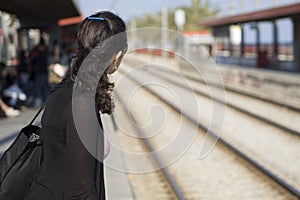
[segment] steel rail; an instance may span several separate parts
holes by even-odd
[[[187,199],[182,191],[180,187],[169,171],[167,167],[165,166],[163,161],[159,155],[155,150],[154,146],[152,144],[147,138],[142,129],[138,126],[136,126],[137,122],[135,118],[127,107],[125,103],[118,94],[119,93],[115,92],[115,95],[117,99],[118,99],[122,106],[126,111],[126,113],[130,116],[128,117],[132,120],[132,124],[135,128],[143,140],[149,151],[150,152],[151,152],[153,158],[158,166],[160,170],[164,176],[170,187],[178,199],[183,200],[187,200]]]
[[[295,136],[300,137],[300,133],[297,131],[278,123],[274,121],[256,114],[245,109],[239,107],[229,102],[225,102],[212,96],[210,96],[210,95],[200,91],[193,88],[192,88],[194,92],[199,95],[204,96],[211,99],[228,106],[238,111],[248,115],[256,119],[258,119],[266,123],[285,131]],[[191,89],[190,87],[186,86],[183,85],[179,83],[169,79],[160,74],[156,72],[150,71],[152,70],[148,70],[146,71],[169,82],[184,89],[188,89],[187,90]]]

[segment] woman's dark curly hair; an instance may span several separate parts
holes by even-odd
[[[110,114],[112,112],[114,105],[111,95],[114,85],[114,84],[110,82],[106,71],[107,67],[112,64],[114,56],[121,50],[124,55],[128,47],[127,46],[126,25],[122,19],[113,13],[108,11],[101,11],[84,19],[80,26],[77,38],[78,49],[72,62],[70,73],[68,80],[74,83],[78,74],[82,75],[84,79],[92,79],[93,75],[102,73],[101,77],[97,77],[97,84],[95,98],[96,103],[101,112]],[[95,65],[97,58],[99,61],[96,67],[92,69],[88,69],[86,66]],[[85,60],[94,60],[90,63],[84,64]],[[89,55],[93,59],[86,59]],[[84,66],[86,72],[80,68]],[[95,72],[95,68],[100,73]]]

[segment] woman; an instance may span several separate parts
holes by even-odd
[[[63,200],[79,199],[92,200],[105,199],[103,168],[102,160],[105,156],[104,139],[99,112],[111,114],[114,105],[111,96],[111,92],[113,88],[113,84],[109,82],[108,75],[116,71],[127,49],[127,43],[126,28],[122,19],[113,13],[104,11],[93,15],[84,19],[80,26],[78,34],[78,50],[76,55],[72,62],[70,71],[68,76],[52,91],[47,100],[46,107],[42,119],[42,133],[44,140],[44,158],[39,175],[34,181],[25,199],[30,200]]]

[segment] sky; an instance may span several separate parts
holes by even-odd
[[[175,8],[182,5],[190,5],[190,0],[77,0],[79,7],[85,16],[89,15],[101,10],[110,10],[116,13],[126,21],[130,20],[131,17],[136,16],[140,16],[146,13],[151,13],[156,12],[162,9],[162,7]]]
[[[108,10],[112,11],[116,13],[128,23],[132,17],[137,16],[141,16],[161,11],[163,7],[164,8],[175,8],[179,6],[187,5],[191,5],[192,0],[74,0],[77,4],[84,16],[90,15],[102,10]],[[239,14],[246,12],[249,12],[261,9],[264,9],[276,6],[285,5],[293,3],[300,2],[300,0],[200,0],[200,2],[208,1],[212,7],[220,10],[220,16]],[[278,31],[279,33],[279,42],[286,43],[292,42],[292,26],[290,20],[283,19],[279,21],[280,27]],[[272,28],[269,24],[265,24],[261,23],[261,27],[264,34],[261,34],[261,40],[268,43],[272,41]],[[247,33],[245,36],[245,40],[250,43],[255,42],[256,38],[254,30],[251,29],[249,24],[246,24]]]
[[[78,5],[84,16],[89,15],[101,10],[109,10],[113,11],[123,18],[126,21],[130,20],[131,17],[136,16],[141,16],[145,14],[156,12],[160,11],[163,7],[170,8],[175,8],[179,6],[186,5],[191,5],[192,0],[74,0]],[[202,2],[208,1],[213,7],[220,9],[222,15],[237,14],[243,12],[252,11],[256,9],[262,9],[276,5],[279,5],[292,3],[299,2],[299,0],[199,0]]]

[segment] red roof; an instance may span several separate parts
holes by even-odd
[[[268,9],[251,12],[243,14],[225,17],[213,18],[209,19],[209,18],[205,19],[200,22],[200,25],[209,26],[217,26],[233,24],[250,22],[257,21],[263,21],[276,19],[281,18],[296,16],[300,16],[300,3],[295,3],[297,4],[292,4],[284,6],[276,7]]]
[[[82,15],[79,15],[81,16],[68,18],[61,19],[58,21],[58,25],[61,26],[66,26],[70,25],[77,24],[81,23],[83,19]]]

